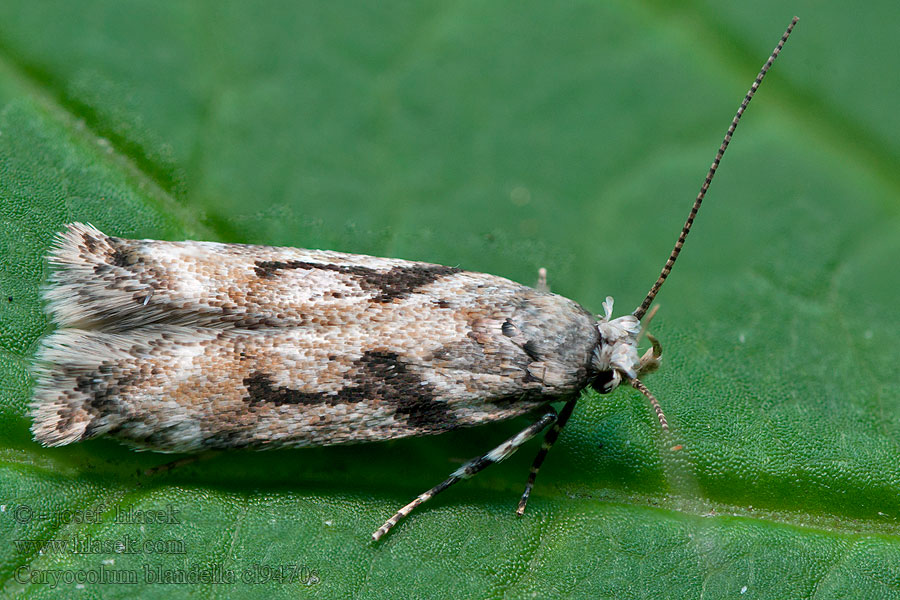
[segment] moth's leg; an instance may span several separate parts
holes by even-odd
[[[170,471],[183,466],[218,456],[221,453],[214,451],[210,451],[199,454],[192,455],[153,467],[149,468],[144,471],[144,476],[152,476]]]
[[[523,515],[538,472],[550,449],[556,441],[567,422],[573,411],[578,398],[577,396],[568,401],[561,410],[554,425],[546,434],[542,445],[532,464],[531,468],[524,492],[521,498],[516,512],[519,516]]]
[[[550,288],[547,282],[547,268],[541,267],[538,271],[538,279],[535,285],[535,287],[538,291],[549,292]]]
[[[449,478],[422,494],[402,508],[374,533],[372,537],[376,541],[380,538],[418,506],[463,479],[469,478],[490,465],[503,461],[510,456],[523,444],[545,429],[557,419],[557,412],[551,407],[547,407],[547,412],[531,425],[507,440],[483,456],[471,460],[451,474]]]

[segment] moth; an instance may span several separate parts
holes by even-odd
[[[463,465],[442,482],[403,507],[372,535],[377,540],[419,505],[459,481],[509,457],[526,441],[547,430],[516,512],[523,514],[540,466],[572,414],[581,391],[589,387],[605,395],[625,383],[648,398],[664,430],[668,425],[658,402],[641,380],[660,364],[661,347],[655,337],[642,357],[637,351],[642,319],[670,272],[740,118],[798,20],[794,19],[762,68],[731,123],[667,262],[643,302],[632,313],[614,318],[612,297],[603,302],[604,314],[596,317],[570,299],[496,276],[432,264],[327,251],[253,245],[123,239],[75,222],[57,236],[48,260],[53,270],[43,295],[57,329],[44,340],[38,354],[37,380],[31,409],[34,439],[46,446],[59,446],[108,434],[138,448],[164,452],[198,452],[214,449],[322,446],[426,435],[532,414],[538,415],[531,425],[487,453]],[[559,413],[551,405],[565,402]]]

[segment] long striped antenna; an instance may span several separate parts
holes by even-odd
[[[698,211],[716,172],[719,164],[729,144],[740,119],[766,74],[779,54],[797,22],[800,18],[794,17],[769,58],[763,66],[736,113],[726,133],[723,141],[709,170],[676,243],[658,278],[639,307],[633,312],[633,316],[641,320],[668,276],[683,246]]]

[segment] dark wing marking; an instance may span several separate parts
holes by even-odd
[[[388,302],[408,296],[423,286],[431,283],[441,277],[461,272],[458,268],[427,264],[407,266],[396,266],[386,271],[361,266],[318,263],[303,261],[257,261],[253,269],[259,278],[272,278],[280,271],[289,269],[322,270],[332,271],[353,276],[364,289],[378,291],[377,295],[371,299],[375,302]]]

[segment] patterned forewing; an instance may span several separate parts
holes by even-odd
[[[138,445],[159,450],[191,451],[209,448],[303,446],[368,441],[431,433],[515,416],[583,387],[596,334],[591,316],[574,302],[497,277],[431,264],[320,251],[213,243],[138,241],[109,237],[86,225],[72,225],[62,236],[50,260],[56,268],[46,294],[53,317],[62,327],[44,341],[34,406],[36,438],[47,444],[62,444],[108,433]]]

